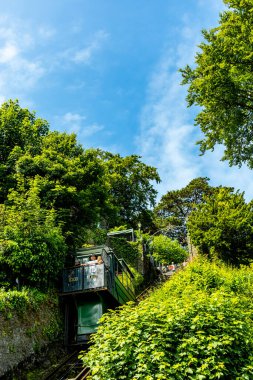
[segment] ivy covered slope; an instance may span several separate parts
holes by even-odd
[[[0,352],[0,378],[25,360],[32,355],[37,354],[49,343],[55,340],[62,332],[63,325],[62,324],[58,302],[58,296],[54,293],[44,294],[35,289],[24,288],[20,291],[12,290],[7,291],[2,288],[0,291],[0,335],[1,339]]]
[[[137,306],[131,303],[103,316],[97,334],[92,337],[94,343],[89,352],[83,359],[92,369],[92,380],[98,380],[143,379],[147,380],[158,379],[196,379],[200,380],[209,379],[253,379],[253,307],[252,303],[253,283],[253,267],[234,269],[220,263],[214,263],[198,258],[186,268],[175,275],[172,279]]]

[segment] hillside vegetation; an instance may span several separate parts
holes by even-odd
[[[253,287],[253,267],[231,268],[219,262],[210,262],[202,258],[197,258],[183,270],[177,273],[172,279],[157,290],[148,298],[137,305],[130,303],[103,316],[97,334],[93,336],[93,345],[88,353],[83,358],[84,362],[92,368],[92,380],[98,380],[143,379],[147,380],[158,379],[253,379],[253,307],[252,303]]]
[[[20,291],[14,290],[8,290],[0,289],[0,339],[1,343],[0,348],[0,378],[8,373],[9,378],[21,379],[26,378],[19,373],[24,365],[30,363],[35,360],[35,355],[40,360],[47,351],[47,347],[52,341],[56,347],[56,342],[58,338],[62,333],[63,325],[60,312],[57,294],[52,292],[49,294],[44,294],[35,289],[30,289],[24,288]],[[17,371],[17,378],[12,374],[12,370]]]

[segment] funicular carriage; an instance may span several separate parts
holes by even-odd
[[[63,286],[61,295],[63,296],[65,307],[65,345],[80,344],[87,342],[90,334],[95,332],[98,325],[98,321],[104,312],[109,308],[114,308],[129,301],[135,301],[134,284],[134,279],[132,273],[123,259],[118,259],[110,247],[104,246],[89,248],[84,248],[77,251],[75,259],[76,266],[64,269],[63,276]],[[92,256],[101,257],[100,261],[97,260],[93,261],[90,260]]]

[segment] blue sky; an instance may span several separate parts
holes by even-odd
[[[85,148],[98,147],[123,155],[136,154],[141,155],[144,162],[157,167],[162,180],[158,188],[160,196],[169,190],[184,187],[191,179],[201,176],[209,176],[211,184],[232,186],[245,192],[247,201],[253,198],[252,173],[246,168],[230,168],[225,162],[220,162],[222,146],[200,158],[195,142],[201,137],[199,128],[193,125],[197,110],[187,108],[185,100],[186,88],[180,85],[181,78],[178,69],[193,63],[198,43],[202,40],[201,29],[217,26],[219,12],[224,8],[222,0],[52,0],[37,1],[31,0],[0,0],[1,9],[0,20],[0,103],[10,98],[20,100],[20,105],[36,111],[37,115],[49,121],[51,129],[77,133],[78,140]]]

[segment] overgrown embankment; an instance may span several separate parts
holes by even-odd
[[[58,300],[56,294],[45,294],[33,289],[29,289],[6,291],[2,289],[0,293],[0,377],[9,371],[13,369],[33,355],[38,353],[48,344],[57,338],[62,329],[62,325],[59,310]]]
[[[234,269],[219,263],[211,263],[205,260],[196,259],[183,270],[174,275],[172,279],[137,306],[132,303],[122,307],[117,311],[113,311],[103,316],[102,321],[97,333],[93,338],[94,344],[89,353],[84,355],[86,362],[93,370],[92,380],[143,379],[147,380],[160,379],[196,379],[200,380],[209,379],[253,379],[253,306],[252,302],[253,288],[253,268]]]

